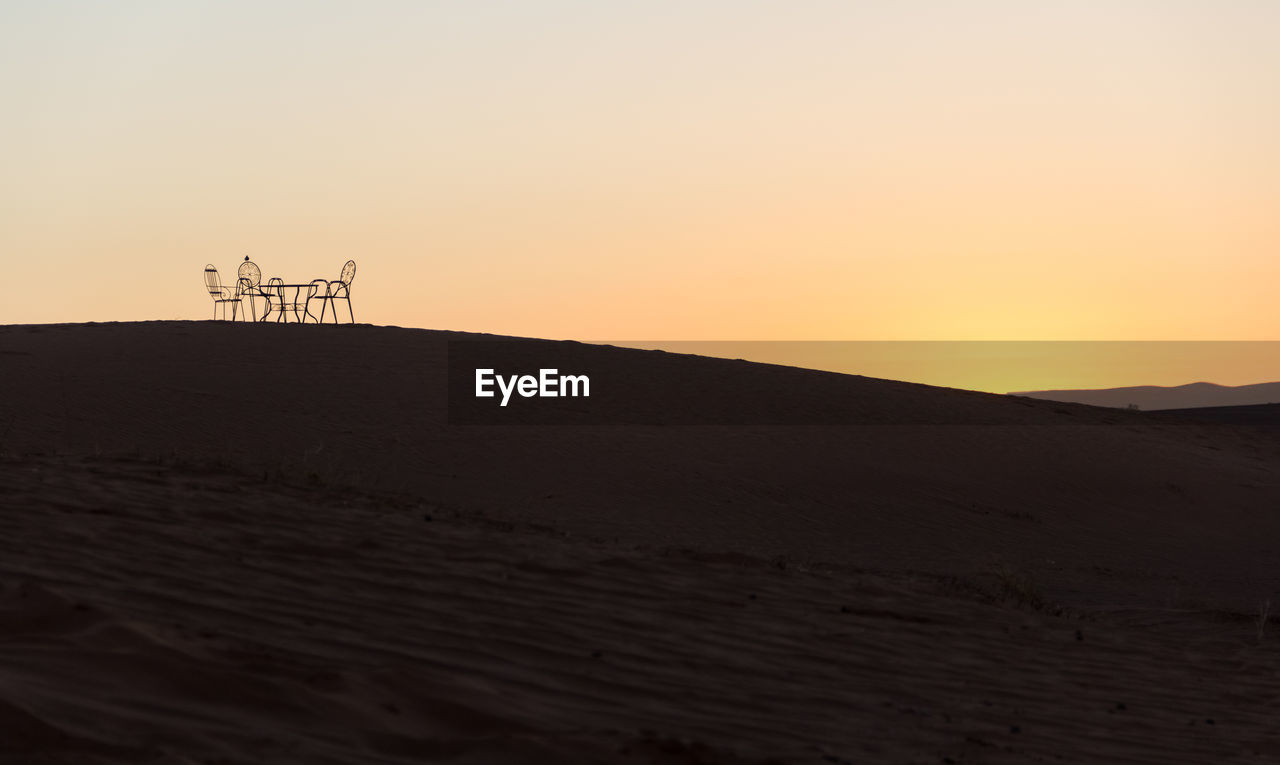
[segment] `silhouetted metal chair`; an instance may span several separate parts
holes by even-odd
[[[329,282],[327,280],[318,278],[313,280],[306,288],[308,292],[304,302],[303,319],[304,323],[308,316],[317,323],[321,323],[323,315],[325,302],[327,299]],[[312,300],[317,300],[321,301],[321,317],[317,318],[315,314],[311,313],[309,307]]]
[[[226,320],[226,308],[229,303],[232,308],[232,322],[236,318],[241,300],[238,289],[234,289],[221,285],[217,269],[211,264],[207,264],[204,270],[204,279],[207,290],[213,300],[213,319],[217,320],[219,307],[222,307],[223,320]]]
[[[354,324],[354,317],[350,299],[351,285],[356,272],[356,264],[354,260],[349,260],[344,264],[339,280],[327,283],[326,293],[321,299],[333,309],[334,323],[338,323],[335,300],[343,300],[347,302],[350,320]],[[323,321],[325,307],[322,303],[320,322]]]
[[[238,269],[237,290],[242,299],[247,297],[250,303],[252,320],[257,321],[255,297],[266,297],[260,288],[261,274],[260,268],[246,257],[245,261],[241,263]]]
[[[277,311],[276,322],[287,321],[285,311],[288,303],[283,280],[278,277],[273,277],[268,280],[263,291],[270,304],[267,313],[273,308]]]

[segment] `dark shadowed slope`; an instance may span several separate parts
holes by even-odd
[[[111,763],[470,764],[584,763],[698,765],[873,763],[1150,763],[1269,762],[1280,756],[1274,636],[1258,645],[1254,622],[1174,601],[1164,606],[1073,616],[1036,605],[1020,579],[998,572],[961,582],[703,552],[592,541],[526,523],[505,523],[399,499],[291,485],[238,473],[119,458],[29,457],[0,465],[0,763],[79,765]]]
[[[1266,432],[1280,431],[1280,404],[1254,405],[1161,410],[1157,418],[1173,423],[1186,422],[1239,426],[1243,428]]]
[[[770,410],[769,421],[832,419],[853,425],[655,426],[452,426],[447,423],[446,352],[452,333],[363,326],[263,326],[201,322],[20,326],[1,328],[0,428],[7,451],[178,457],[209,461],[259,474],[305,475],[318,482],[413,494],[441,504],[623,542],[675,545],[884,569],[964,575],[1000,564],[1031,570],[1054,597],[1069,602],[1146,604],[1163,601],[1172,588],[1247,605],[1276,590],[1280,574],[1259,540],[1280,538],[1280,482],[1274,441],[1250,434],[1149,422],[1142,415],[782,367],[577,344],[551,344],[594,368],[624,368],[640,390],[615,406],[660,408],[677,421],[694,419],[713,406],[728,414]],[[705,396],[671,380],[720,380]]]
[[[0,763],[476,763],[999,763],[1054,762],[1204,763],[1279,758],[1276,620],[1259,621],[1259,602],[1280,603],[1280,444],[1273,429],[1175,415],[1123,412],[780,367],[575,344],[521,343],[530,364],[547,355],[618,382],[588,409],[566,401],[568,425],[534,424],[533,409],[513,409],[514,425],[449,425],[445,360],[453,333],[375,328],[169,323],[0,327]],[[590,417],[622,422],[641,411],[649,425],[589,425]]]

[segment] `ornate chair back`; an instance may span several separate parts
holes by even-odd
[[[211,264],[207,264],[204,270],[204,281],[207,289],[211,297],[215,300],[220,300],[224,298],[224,293],[220,281],[217,269]]]
[[[259,286],[261,281],[261,272],[258,266],[251,261],[246,260],[239,266],[237,283],[239,291],[244,292]]]

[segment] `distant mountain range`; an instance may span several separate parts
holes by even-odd
[[[1280,402],[1280,382],[1274,382],[1237,386],[1224,386],[1206,382],[1198,382],[1185,385],[1169,387],[1153,386],[1140,386],[1085,390],[1052,390],[1013,392],[1009,394],[1047,400],[1079,403],[1097,406],[1123,408],[1134,405],[1144,410],[1175,409],[1250,405]]]

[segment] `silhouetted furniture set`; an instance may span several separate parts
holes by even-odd
[[[278,277],[269,278],[264,285],[259,267],[247,258],[239,267],[234,287],[222,285],[216,267],[207,264],[204,270],[204,282],[214,304],[213,318],[217,320],[221,309],[222,319],[226,320],[227,306],[231,307],[231,320],[244,317],[243,302],[247,300],[253,321],[268,321],[273,314],[276,322],[287,321],[291,314],[295,322],[304,323],[309,319],[316,323],[323,323],[326,310],[332,311],[334,323],[338,323],[337,301],[346,301],[350,323],[354,323],[354,315],[351,305],[351,286],[355,276],[356,264],[352,259],[344,264],[338,280],[315,279],[308,283],[289,284]],[[264,300],[264,310],[260,319],[257,312],[257,299]],[[312,301],[320,301],[319,317],[311,309]]]

